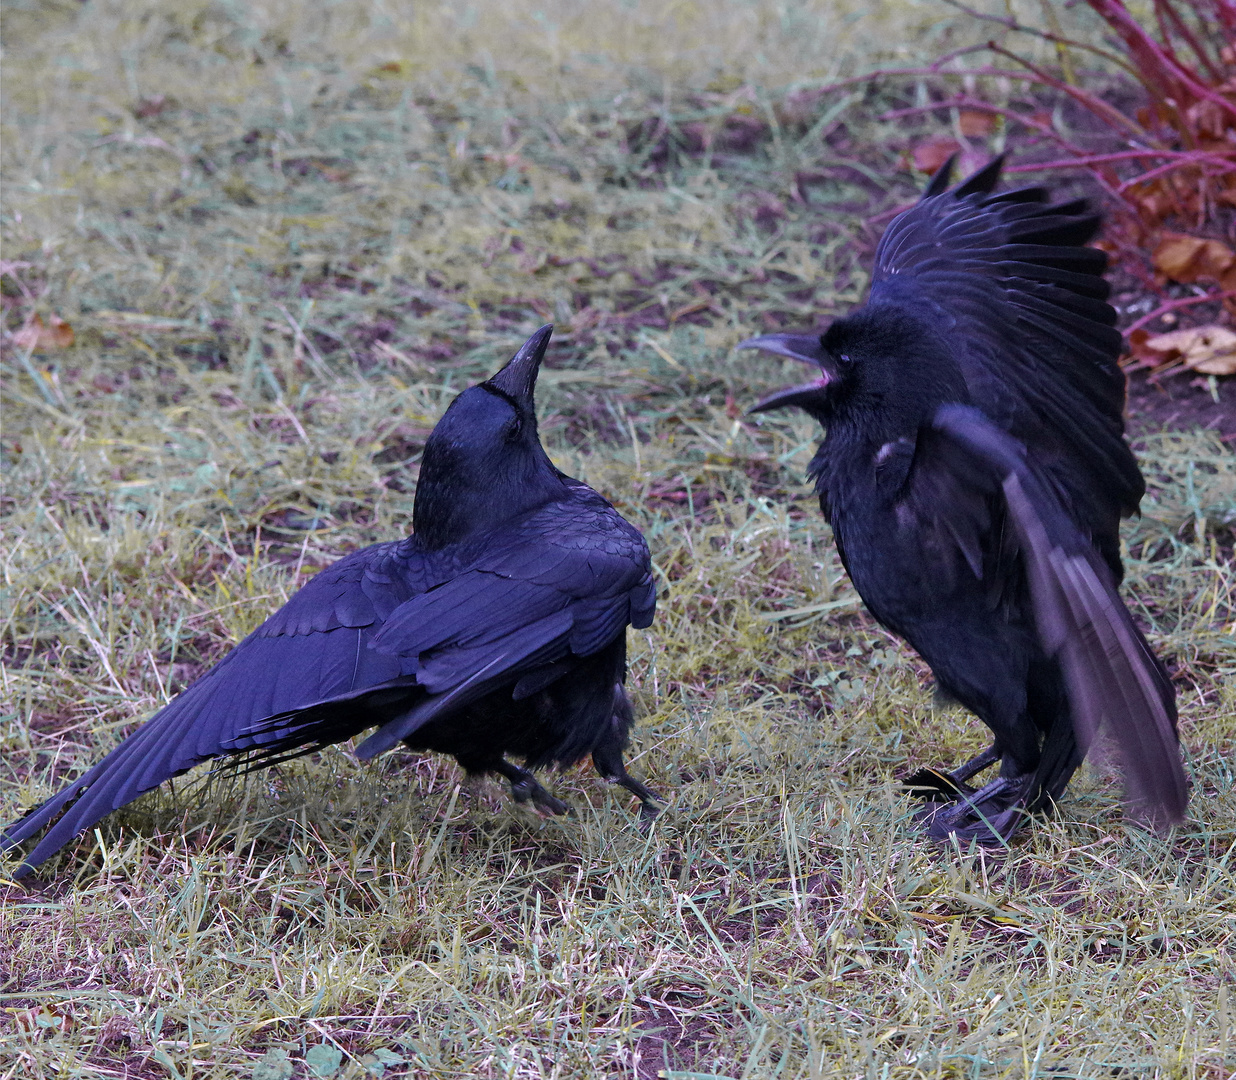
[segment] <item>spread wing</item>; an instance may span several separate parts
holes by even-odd
[[[1034,452],[1118,578],[1120,574],[1117,519],[1135,511],[1145,488],[1135,461],[1123,437],[1124,378],[1116,362],[1122,346],[1102,274],[1107,261],[1102,251],[1084,246],[1096,233],[1100,219],[1082,200],[1051,205],[1043,188],[1025,188],[992,196],[1002,163],[1000,158],[950,192],[934,181],[921,201],[892,221],[878,247],[870,304],[899,304],[921,313],[941,329],[962,369],[972,401],[984,414]]]
[[[6,850],[29,838],[68,808],[26,859],[18,873],[24,873],[112,811],[200,763],[234,752],[237,735],[261,718],[401,676],[407,664],[401,657],[367,647],[378,629],[399,606],[426,587],[424,560],[410,541],[377,545],[351,554],[314,577],[279,610],[207,672],[77,780],[4,831],[0,848]]]
[[[395,745],[425,723],[455,711],[508,684],[515,699],[529,695],[570,670],[559,661],[594,654],[623,634],[628,623],[640,629],[650,624],[656,600],[649,555],[643,537],[597,495],[577,493],[575,498],[541,507],[515,524],[470,544],[471,556],[458,573],[395,609],[371,642],[375,652],[396,658],[409,675],[360,692],[343,695],[264,720],[232,743],[236,749],[253,748],[263,760],[309,744],[315,747],[346,739],[375,723],[373,707],[398,704],[413,683],[425,692],[404,711],[388,720],[356,750],[366,760]]]
[[[1187,786],[1178,745],[1174,692],[1166,673],[1120,599],[1113,576],[1088,539],[1081,534],[1056,492],[1023,446],[972,408],[947,404],[937,411],[932,428],[922,432],[910,496],[920,513],[949,513],[959,546],[978,549],[978,538],[966,535],[965,521],[995,525],[999,517],[978,508],[1002,500],[1011,540],[1023,560],[1038,635],[1046,653],[1058,659],[1065,675],[1074,727],[1080,747],[1089,749],[1101,729],[1109,734],[1122,764],[1126,801],[1135,817],[1161,823],[1182,821],[1187,801]],[[975,506],[972,514],[957,514],[956,507]]]

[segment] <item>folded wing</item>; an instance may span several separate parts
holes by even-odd
[[[1187,799],[1187,786],[1178,744],[1174,692],[1166,672],[1123,605],[1108,566],[1078,529],[1041,468],[1028,457],[1025,447],[972,408],[948,404],[937,412],[931,430],[920,439],[921,460],[915,466],[920,489],[911,496],[922,513],[947,505],[931,487],[930,476],[946,476],[950,485],[966,484],[971,501],[983,502],[995,494],[1002,498],[1012,537],[1023,561],[1037,630],[1045,652],[1059,660],[1065,676],[1074,728],[1081,748],[1090,748],[1101,730],[1107,733],[1121,762],[1128,808],[1137,818],[1165,825],[1183,820]]]
[[[651,622],[655,599],[647,548],[643,538],[597,495],[541,507],[516,526],[476,541],[467,568],[395,609],[372,641],[374,651],[396,658],[411,675],[273,716],[243,731],[230,745],[235,749],[253,749],[259,762],[344,740],[381,721],[380,729],[356,749],[366,760],[390,748],[428,722],[446,716],[509,684],[513,697],[525,696],[570,672],[564,658],[589,656],[613,642],[629,624],[642,628]]]

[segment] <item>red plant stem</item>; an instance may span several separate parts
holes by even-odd
[[[1198,151],[1179,151],[1147,149],[1088,155],[1083,151],[1077,159],[1046,162],[1007,167],[1004,171],[1009,172],[1041,170],[1051,168],[1064,168],[1080,165],[1087,166],[1126,160],[1153,158],[1174,158],[1166,168],[1173,168],[1192,164],[1201,165],[1213,163],[1220,165],[1222,171],[1236,171],[1236,162],[1229,162],[1216,155]],[[1141,177],[1132,179],[1129,183],[1138,183]]]
[[[1182,110],[1191,99],[1209,99],[1236,118],[1236,105],[1198,81],[1178,62],[1166,55],[1158,43],[1145,32],[1119,0],[1086,0],[1089,4],[1125,42],[1126,47],[1140,69],[1142,83],[1152,94]]]
[[[1158,31],[1162,42],[1161,47],[1164,51],[1166,56],[1174,63],[1179,64],[1180,62],[1172,43],[1171,32],[1166,14],[1159,0],[1154,0],[1153,9]]]
[[[1089,52],[1102,58],[1126,71],[1133,77],[1137,77],[1137,70],[1118,55],[1092,45],[1067,38],[1021,23],[1011,17],[1003,17],[985,13],[956,0],[945,0],[945,2],[978,20],[994,23],[1012,31],[1027,34],[1057,45]]]
[[[987,45],[977,45],[955,50],[928,67],[908,68],[879,68],[865,74],[849,77],[820,87],[817,92],[823,94],[870,82],[878,78],[913,76],[957,76],[971,74],[978,76],[1002,76],[1025,79],[1025,75],[1021,72],[982,68],[947,71],[941,70],[943,64],[959,56],[974,52],[985,51]]]
[[[929,66],[912,68],[879,68],[865,74],[849,77],[820,87],[813,91],[821,95],[870,82],[879,78],[914,76],[949,77],[973,76],[978,77],[1001,77],[1030,82],[1035,80],[1026,74],[1026,70],[997,68],[989,66],[951,70],[944,70],[943,65],[958,57],[976,52],[988,51],[990,47],[989,43],[961,48],[947,54]]]
[[[880,115],[880,120],[890,120],[931,113],[941,109],[964,109],[1004,116],[1036,131],[1051,139],[1063,148],[1081,157],[1085,155],[1086,151],[1065,139],[1050,125],[1005,106],[996,106],[989,103],[961,97],[926,105],[888,111]]]
[[[1176,169],[1193,165],[1201,168],[1204,176],[1214,175],[1206,170],[1207,165],[1216,167],[1219,172],[1236,172],[1236,162],[1227,162],[1213,155],[1207,156],[1202,154],[1202,159],[1198,161],[1190,161],[1186,160],[1170,162],[1123,182],[1118,189],[1118,193],[1122,194],[1131,186],[1149,182]]]
[[[1053,76],[1036,65],[1003,48],[993,41],[988,43],[988,49],[1020,65],[1030,72],[1032,76],[1022,76],[1067,94],[1114,129],[1122,129],[1140,138],[1149,138],[1148,133],[1114,107],[1096,97]]]
[[[1223,81],[1223,75],[1199,42],[1189,26],[1183,20],[1173,5],[1167,0],[1155,0],[1155,11],[1160,23],[1161,31],[1165,41],[1170,40],[1166,24],[1170,22],[1179,36],[1183,38],[1195,55],[1198,61],[1205,69],[1212,82],[1217,85]]]
[[[1236,296],[1236,291],[1228,290],[1221,290],[1217,292],[1204,295],[1176,299],[1166,302],[1158,308],[1139,319],[1124,331],[1126,338],[1163,315],[1173,310],[1209,301],[1220,301]]]
[[[1236,37],[1236,4],[1230,0],[1210,0],[1217,15],[1228,31]]]
[[[887,111],[879,119],[888,120],[933,112],[939,109],[971,109],[1005,116],[1037,131],[1073,154],[1075,158],[1006,166],[1004,170],[1005,174],[1037,172],[1055,168],[1085,167],[1090,169],[1097,181],[1113,198],[1128,203],[1123,194],[1125,188],[1145,178],[1140,176],[1117,187],[1094,166],[1125,160],[1168,157],[1181,158],[1155,170],[1153,174],[1192,164],[1205,164],[1208,160],[1206,156],[1197,153],[1166,150],[1135,150],[1102,155],[1089,153],[1065,139],[1049,125],[1011,109],[965,98],[955,98],[930,105]]]
[[[971,109],[1005,116],[1037,131],[1073,154],[1074,158],[1005,166],[1005,174],[1030,173],[1052,169],[1089,168],[1106,191],[1115,198],[1125,202],[1124,191],[1130,186],[1174,169],[1193,165],[1204,169],[1208,165],[1216,165],[1220,171],[1236,171],[1236,162],[1229,163],[1221,157],[1203,152],[1143,149],[1103,154],[1091,154],[1066,140],[1050,126],[1009,108],[964,98],[956,98],[931,105],[884,112],[880,118],[886,120],[927,113],[944,108]],[[1093,167],[1128,160],[1142,160],[1148,158],[1169,158],[1174,159],[1146,174],[1137,176],[1116,187]]]
[[[944,65],[957,58],[978,52],[982,52],[986,50],[985,44],[963,46],[944,54],[931,63],[930,70],[934,73],[940,73]]]
[[[1120,0],[1086,0],[1089,5],[1120,37],[1140,70],[1142,81],[1151,94],[1163,100],[1170,98],[1178,105],[1183,105],[1189,97],[1195,96],[1187,92],[1179,64],[1165,55],[1158,45],[1132,17]]]

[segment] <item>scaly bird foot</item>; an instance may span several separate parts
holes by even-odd
[[[512,795],[516,802],[523,803],[531,799],[535,806],[543,812],[557,816],[574,813],[569,805],[551,795],[535,778],[532,773],[503,759],[496,763],[491,765],[492,770],[499,773],[509,780]]]
[[[1030,815],[1026,807],[1032,776],[1011,779],[999,778],[979,789],[959,790],[952,800],[945,805],[923,811],[918,818],[928,834],[939,839],[954,837],[963,842],[973,840],[984,846],[1004,846]]]

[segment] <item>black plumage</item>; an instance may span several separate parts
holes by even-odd
[[[1100,728],[1107,728],[1123,767],[1127,801],[1135,815],[1158,823],[1181,821],[1188,791],[1177,742],[1174,694],[1169,678],[1120,600],[1119,519],[1136,511],[1145,486],[1123,432],[1124,380],[1116,361],[1122,346],[1104,279],[1105,255],[1087,245],[1100,221],[1083,200],[1054,204],[1040,187],[995,194],[1000,159],[949,191],[949,162],[916,205],[893,220],[879,246],[867,304],[817,334],[770,334],[742,344],[806,361],[819,369],[819,378],[765,397],[754,411],[797,405],[822,422],[827,434],[809,468],[844,565],[872,615],[911,644],[930,665],[942,690],[978,715],[996,736],[992,748],[948,775],[924,769],[910,785],[939,802],[927,818],[929,831],[994,843],[1010,837],[1028,812],[1049,808],[1061,795]],[[966,782],[998,760],[1000,775],[976,791]]]
[[[559,814],[567,808],[539,785],[530,771],[549,764],[572,764],[591,754],[600,774],[637,794],[647,815],[655,812],[655,796],[625,771],[622,757],[633,715],[625,690],[627,626],[647,627],[656,602],[649,553],[642,536],[594,490],[554,468],[539,441],[532,393],[552,327],[538,331],[498,374],[456,397],[426,442],[416,496],[411,537],[358,550],[318,574],[243,642],[85,774],[5,831],[0,846],[8,850],[55,821],[17,871],[22,875],[116,808],[207,759],[244,754],[251,768],[299,755],[379,727],[356,751],[366,759],[397,744],[451,754],[470,772],[496,771],[510,780],[515,797]],[[523,769],[507,761],[507,754],[525,759]]]

